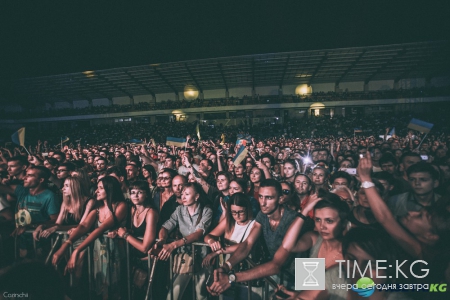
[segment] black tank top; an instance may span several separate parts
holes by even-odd
[[[68,225],[69,226],[73,225],[77,225],[81,222],[75,219],[75,215],[73,213],[67,212],[66,219],[65,217],[64,225]],[[93,199],[94,198],[88,198],[85,202],[83,206],[82,213],[81,217],[82,216],[84,215],[86,209],[87,203]]]

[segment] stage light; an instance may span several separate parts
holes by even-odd
[[[295,92],[296,95],[302,95],[311,94],[312,92],[312,86],[305,84],[301,84],[296,87]]]
[[[195,86],[187,85],[184,89],[184,95],[185,99],[189,100],[193,100],[198,98],[199,93]]]

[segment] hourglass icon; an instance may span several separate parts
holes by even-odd
[[[304,279],[303,284],[305,286],[319,286],[319,283],[317,279],[312,275],[313,273],[318,267],[319,262],[311,262],[306,261],[302,262],[305,270],[308,272],[308,276]]]

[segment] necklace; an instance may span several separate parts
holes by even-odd
[[[136,214],[135,214],[137,219],[138,217],[139,219],[140,214],[141,214],[148,208],[145,208],[141,211],[139,212],[136,207]]]

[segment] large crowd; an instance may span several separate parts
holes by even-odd
[[[450,86],[436,87],[426,87],[406,89],[395,89],[363,92],[363,91],[350,92],[347,90],[340,92],[315,92],[310,94],[300,95],[271,95],[267,96],[258,94],[251,96],[205,99],[198,98],[193,100],[165,100],[156,102],[140,102],[132,104],[113,104],[109,106],[102,105],[79,108],[55,108],[45,109],[44,106],[38,107],[31,107],[25,108],[20,112],[0,110],[0,118],[11,119],[23,119],[41,117],[54,117],[116,113],[139,111],[150,111],[159,110],[225,106],[233,106],[284,103],[319,102],[357,100],[389,99],[410,98],[417,98],[443,96],[450,96]]]
[[[74,299],[86,299],[88,291],[102,299],[126,298],[127,271],[124,250],[127,243],[130,248],[132,298],[144,300],[149,280],[147,254],[156,260],[152,285],[153,299],[170,299],[169,286],[175,299],[181,299],[192,288],[198,300],[220,295],[227,299],[241,299],[249,282],[257,283],[259,279],[270,277],[279,285],[273,291],[279,299],[356,299],[359,295],[351,290],[335,289],[342,284],[355,284],[362,277],[371,277],[377,286],[410,286],[417,284],[450,284],[450,156],[448,152],[450,137],[444,113],[434,113],[432,133],[426,135],[406,128],[411,115],[406,113],[293,120],[283,125],[271,124],[243,124],[237,127],[200,126],[201,140],[195,135],[195,124],[180,123],[82,128],[72,131],[70,143],[58,144],[59,131],[32,136],[36,141],[29,149],[9,147],[0,149],[0,211],[1,249],[0,264],[5,267],[0,276],[0,292],[37,294],[44,285],[54,292],[53,300],[66,295]],[[295,258],[325,258],[325,290],[295,290]],[[438,294],[375,289],[374,299],[448,299],[448,292]],[[87,251],[92,252],[94,287],[87,288]],[[186,137],[184,145],[166,145],[167,136]],[[49,240],[62,231],[67,234],[53,249]],[[378,261],[385,261],[385,266],[405,261],[399,268],[378,268]],[[253,268],[242,264],[248,256],[257,264]],[[356,265],[370,274],[350,274]],[[63,283],[68,274],[72,275],[72,284]],[[173,269],[169,270],[168,260],[173,257]],[[388,137],[394,125],[397,133]],[[129,143],[130,139],[141,139],[139,143]],[[32,276],[47,279],[33,281]],[[362,128],[363,132],[355,133],[355,128]],[[204,246],[192,246],[203,241]]]

